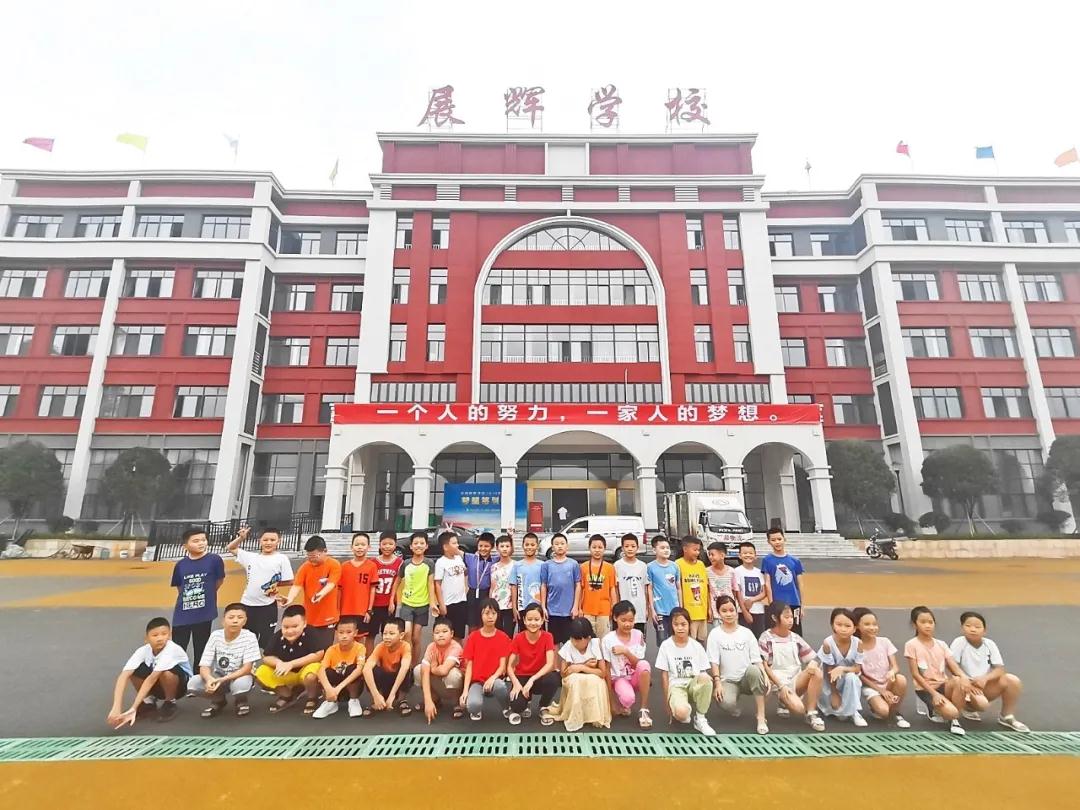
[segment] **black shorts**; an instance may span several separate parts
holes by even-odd
[[[319,626],[307,625],[306,630],[307,635],[315,645],[316,649],[320,649],[324,650],[331,646],[335,642],[336,624],[335,625]]]
[[[392,615],[388,606],[374,606],[372,610],[370,623],[371,627],[371,633],[374,635],[380,635],[386,622]]]
[[[766,616],[764,613],[760,614],[755,614],[751,613],[751,622],[747,622],[744,617],[740,614],[739,619],[739,624],[751,630],[755,637],[759,637],[766,630]]]
[[[570,626],[573,618],[566,616],[555,616],[549,615],[548,620],[548,629],[551,633],[556,645],[560,646],[570,639]]]
[[[175,697],[179,698],[185,695],[187,691],[187,685],[190,675],[179,663],[168,671],[177,676],[179,682]],[[151,675],[153,671],[150,666],[143,664],[139,665],[132,673],[132,678],[136,678],[144,680]],[[150,696],[160,700],[165,700],[165,693],[159,680],[150,690]]]
[[[376,632],[373,628],[375,623],[372,621],[364,621],[362,615],[360,616],[355,616],[357,628],[357,638],[363,638]]]
[[[466,638],[466,631],[468,607],[467,602],[460,602],[452,604],[446,605],[446,618],[450,621],[455,637],[460,640]]]
[[[490,589],[468,589],[466,602],[467,606],[467,623],[470,629],[475,629],[480,627],[482,623],[480,615],[480,602],[489,597]]]

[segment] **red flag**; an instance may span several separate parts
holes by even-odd
[[[910,153],[909,146],[902,140],[897,143],[896,150],[897,154],[902,154],[910,158]]]
[[[50,138],[32,137],[24,139],[23,143],[51,153],[54,145],[54,139]]]
[[[1057,156],[1054,161],[1056,166],[1061,167],[1076,162],[1080,162],[1080,156],[1075,146]]]

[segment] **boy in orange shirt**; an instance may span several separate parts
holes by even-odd
[[[352,543],[353,558],[342,565],[340,584],[340,615],[354,617],[357,623],[356,636],[363,641],[365,655],[369,655],[374,645],[373,640],[376,630],[372,626],[378,569],[378,565],[375,560],[367,558],[370,541],[368,534],[361,531],[353,534]]]
[[[313,713],[314,718],[321,719],[337,713],[342,692],[348,695],[348,715],[353,718],[363,716],[359,697],[364,687],[362,678],[365,661],[364,647],[356,642],[358,620],[355,616],[343,615],[336,626],[335,643],[326,650],[317,676],[323,690],[324,701]]]
[[[615,600],[616,578],[614,567],[604,560],[606,541],[602,535],[595,534],[590,537],[589,544],[590,559],[581,565],[582,595],[580,608],[583,615],[591,624],[596,638],[602,638],[611,630],[611,615],[612,605]]]
[[[302,592],[307,623],[307,633],[313,644],[323,651],[334,642],[334,629],[339,617],[337,594],[333,594],[341,579],[341,563],[328,555],[325,541],[320,535],[312,535],[304,545],[308,560],[298,569],[287,597],[279,598],[283,606],[290,606]]]

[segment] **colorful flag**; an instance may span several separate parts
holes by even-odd
[[[335,163],[329,175],[329,179],[332,185],[334,184],[338,175],[339,165],[339,158],[335,160]]]
[[[995,156],[993,146],[977,146],[975,149],[975,155],[976,159],[996,159]]]
[[[1080,162],[1080,154],[1079,156],[1076,146],[1067,150],[1056,157],[1054,162],[1056,166],[1061,167],[1076,162]]]
[[[33,137],[25,138],[22,143],[52,153],[55,140],[51,138]]]
[[[896,153],[904,155],[910,158],[911,157],[910,148],[905,142],[901,140],[898,143],[896,147]]]
[[[149,137],[131,133],[123,133],[117,136],[116,141],[133,147],[145,152],[148,145]]]

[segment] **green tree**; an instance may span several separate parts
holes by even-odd
[[[36,442],[22,441],[0,449],[0,497],[8,501],[15,522],[13,536],[17,538],[20,521],[29,515],[35,505],[39,504],[45,517],[57,516],[61,510],[64,487],[62,468],[53,451]]]
[[[861,517],[879,514],[889,509],[891,495],[896,487],[895,478],[879,447],[869,443],[855,440],[844,440],[828,443],[827,456],[832,476],[831,484],[834,500],[846,507],[854,514],[862,532]]]
[[[155,518],[160,511],[165,511],[176,496],[177,479],[173,476],[170,461],[159,451],[144,447],[136,447],[121,451],[117,458],[105,471],[102,479],[100,491],[103,498],[121,509],[125,522],[126,532],[132,532],[136,517]]]
[[[1080,503],[1080,435],[1070,435],[1057,437],[1052,445],[1044,469],[1043,488],[1051,501],[1055,495],[1063,486],[1075,510]]]
[[[996,492],[998,487],[997,474],[988,455],[968,445],[955,445],[932,453],[924,460],[922,468],[922,488],[925,494],[933,499],[945,499],[963,506],[968,523],[970,533],[974,534],[974,518],[981,496]]]

